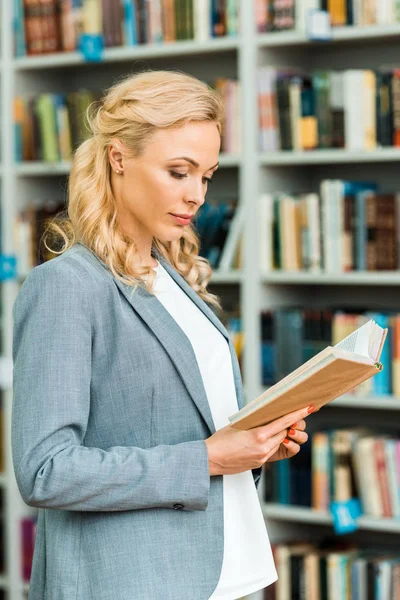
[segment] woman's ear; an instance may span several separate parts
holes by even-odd
[[[122,174],[124,169],[124,164],[123,155],[121,151],[121,143],[117,140],[111,140],[111,141],[108,147],[108,153],[110,164],[112,169],[119,174]]]

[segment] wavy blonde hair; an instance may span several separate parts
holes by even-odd
[[[209,86],[190,75],[173,71],[146,71],[127,77],[110,88],[99,103],[93,103],[86,113],[91,136],[75,150],[69,180],[69,192],[67,216],[59,215],[50,222],[44,237],[44,245],[54,254],[62,254],[77,242],[82,243],[96,254],[108,267],[114,276],[126,284],[136,287],[142,284],[152,294],[155,274],[152,268],[135,266],[134,258],[137,253],[135,241],[123,234],[117,220],[116,207],[111,185],[111,168],[107,151],[113,138],[118,138],[135,158],[141,155],[151,134],[157,130],[182,126],[189,121],[210,121],[215,122],[221,135],[224,118],[224,109],[221,97]],[[211,276],[210,262],[198,255],[199,241],[193,226],[184,227],[181,239],[169,243],[153,238],[153,251],[167,260],[199,295],[206,302],[220,308],[219,298],[206,290]],[[49,239],[60,242],[62,237],[63,243],[62,249],[54,250],[47,243]]]

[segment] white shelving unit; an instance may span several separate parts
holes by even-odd
[[[260,393],[261,372],[260,349],[260,311],[265,308],[300,303],[309,306],[340,306],[345,294],[346,304],[359,305],[367,290],[371,308],[394,305],[400,300],[400,273],[361,273],[337,275],[294,273],[260,273],[258,268],[257,201],[260,193],[281,189],[317,189],[322,177],[335,176],[357,178],[368,175],[392,187],[400,184],[397,162],[400,158],[400,149],[387,148],[369,152],[352,153],[342,150],[263,154],[258,150],[258,110],[256,90],[256,67],[263,64],[345,68],[376,67],[391,60],[400,45],[400,27],[336,28],[331,42],[321,43],[311,42],[296,32],[256,35],[253,2],[241,0],[241,33],[238,39],[218,39],[199,44],[193,42],[108,49],[101,64],[86,63],[78,52],[62,54],[12,59],[12,2],[2,0],[1,116],[2,160],[0,172],[2,197],[2,252],[13,255],[12,223],[18,210],[31,198],[62,197],[70,164],[14,163],[13,99],[16,94],[67,91],[81,87],[106,88],[122,74],[148,68],[177,68],[191,73],[211,83],[218,76],[238,77],[241,82],[242,96],[242,151],[240,156],[221,155],[220,166],[211,193],[237,195],[248,208],[245,227],[244,266],[242,271],[215,272],[212,280],[214,284],[231,286],[240,297],[246,342],[243,369],[247,398],[252,399]],[[6,417],[7,473],[0,478],[0,486],[6,491],[6,573],[0,580],[0,589],[8,589],[8,600],[23,600],[29,587],[21,581],[19,518],[31,510],[22,502],[15,482],[11,460],[9,427],[11,418],[12,390],[4,390],[3,395]],[[306,527],[331,524],[330,516],[303,509],[271,505],[262,507],[273,537],[289,532],[295,524]],[[400,411],[400,400],[393,398],[365,399],[347,396],[332,403],[332,414],[339,409],[345,414],[353,412],[362,417],[361,409],[392,418],[393,411]],[[2,284],[4,350],[7,357],[12,355],[12,309],[18,289],[16,280]],[[361,528],[399,534],[399,525],[393,522],[363,519]],[[251,600],[262,600],[262,592],[252,595]]]
[[[259,65],[284,66],[298,66],[311,70],[318,69],[377,68],[382,65],[393,64],[393,56],[398,56],[400,45],[400,24],[395,26],[353,27],[334,28],[330,42],[312,42],[296,31],[257,35],[255,41]],[[400,176],[397,163],[400,157],[400,148],[379,148],[369,152],[351,152],[344,149],[332,149],[298,152],[257,153],[258,193],[276,191],[318,191],[321,179],[332,178],[377,180],[384,191],[400,190]],[[337,274],[275,271],[271,272],[258,272],[254,276],[258,281],[258,293],[256,297],[258,311],[279,306],[336,307],[364,306],[373,310],[397,307],[400,299],[400,272],[361,272]],[[393,397],[365,397],[346,395],[339,398],[310,418],[308,428],[317,430],[320,423],[333,427],[365,424],[393,428],[400,412],[400,399]],[[294,539],[318,538],[328,530],[332,534],[332,518],[330,514],[305,508],[263,502],[263,480],[258,489],[271,539],[276,542]],[[398,545],[400,530],[399,522],[393,519],[375,519],[364,516],[358,520],[359,529],[354,535],[359,537],[384,534],[387,541]],[[252,368],[245,362],[246,385],[251,398],[263,392],[259,382],[259,361]],[[258,350],[260,342],[260,331],[256,337],[246,337],[246,350],[249,344]],[[254,305],[244,307],[244,311],[250,310],[257,312]]]

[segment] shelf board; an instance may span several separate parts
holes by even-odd
[[[328,403],[322,408],[337,407],[362,409],[391,410],[400,410],[400,398],[391,395],[373,396],[363,396],[365,395],[356,396],[352,394],[345,394],[334,400]],[[259,386],[258,396],[262,395],[270,386]]]
[[[218,39],[212,39],[202,42],[197,42],[192,40],[188,40],[170,43],[152,44],[146,44],[135,46],[114,47],[106,49],[103,56],[102,63],[121,62],[125,62],[138,59],[163,58],[175,56],[189,56],[209,53],[231,51],[237,50],[240,42],[238,37],[226,37]],[[100,63],[95,63],[85,60],[83,56],[80,52],[63,52],[15,58],[13,62],[15,70],[20,71],[35,69],[59,68],[70,66],[83,65],[92,66]]]
[[[384,147],[369,151],[351,151],[344,149],[319,149],[311,151],[284,151],[265,153],[259,154],[259,163],[263,166],[284,166],[307,165],[353,163],[392,162],[400,160],[400,148],[396,147]]]
[[[318,273],[294,271],[292,272],[275,270],[277,271],[265,272],[261,274],[261,281],[265,284],[287,284],[294,285],[298,284],[321,285],[348,285],[395,286],[400,285],[400,271],[359,272],[341,273],[334,274],[328,273]]]
[[[15,169],[17,176],[25,177],[46,176],[51,176],[68,175],[71,167],[71,162],[59,162],[55,163],[35,161],[27,161],[15,164]],[[241,160],[240,156],[236,154],[222,153],[219,157],[220,168],[236,167],[240,166]]]
[[[332,39],[324,41],[317,41],[311,40],[303,33],[294,30],[281,32],[264,33],[257,36],[257,43],[260,48],[277,47],[292,45],[294,46],[299,45],[324,45],[339,42],[349,42],[378,41],[382,40],[385,41],[390,38],[400,38],[400,22],[399,24],[385,25],[359,26],[336,27],[332,28]]]
[[[71,166],[71,162],[65,162],[51,163],[36,161],[26,161],[24,162],[18,163],[15,165],[15,169],[17,176],[42,176],[65,175],[69,173]]]
[[[400,398],[393,396],[373,396],[369,397],[361,396],[357,396],[350,394],[346,394],[327,404],[326,406],[337,407],[342,407],[367,409],[400,410]]]
[[[218,270],[213,271],[212,276],[210,282],[216,284],[240,284],[242,281],[242,272],[237,270],[226,271],[222,271]]]
[[[308,523],[318,525],[331,525],[333,521],[331,516],[328,512],[318,511],[304,507],[291,506],[272,503],[271,504],[263,503],[263,513],[265,518],[303,523]],[[396,534],[400,534],[400,520],[385,518],[379,519],[367,516],[363,516],[358,519],[358,525],[360,530],[370,530],[386,532],[390,532]]]

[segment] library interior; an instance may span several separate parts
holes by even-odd
[[[195,589],[180,587],[186,566],[165,558],[166,588],[158,596],[132,591],[132,598],[114,581],[115,595],[105,591],[100,597],[82,571],[96,578],[96,565],[71,557],[71,565],[80,567],[79,582],[73,573],[57,587],[56,549],[45,545],[56,538],[54,512],[69,510],[47,501],[28,504],[22,495],[14,449],[23,442],[35,457],[40,449],[28,444],[27,419],[35,423],[46,451],[36,485],[67,485],[77,465],[71,451],[69,472],[56,475],[57,464],[45,416],[58,406],[42,406],[36,416],[36,383],[59,368],[39,342],[40,365],[28,357],[29,335],[38,336],[35,305],[19,321],[16,345],[15,300],[38,281],[31,275],[61,262],[57,248],[43,243],[49,224],[68,212],[70,173],[76,150],[92,135],[86,118],[93,106],[101,105],[105,92],[128,76],[156,70],[192,75],[215,93],[224,107],[218,168],[193,221],[179,230],[192,228],[200,241],[196,252],[211,269],[207,290],[221,300],[206,323],[222,323],[220,330],[228,333],[237,363],[244,410],[254,402],[278,397],[284,381],[294,385],[284,398],[295,403],[294,371],[302,378],[304,398],[319,353],[337,345],[345,352],[362,354],[361,345],[366,344],[365,356],[380,367],[372,374],[342,388],[344,376],[331,377],[332,398],[305,419],[307,435],[291,457],[263,462],[255,492],[268,537],[277,578],[267,585],[234,586],[242,580],[233,570],[230,596],[220,584],[211,598],[230,600],[400,600],[400,219],[400,31],[400,0],[0,0],[0,215],[1,331],[0,344],[0,600],[209,600],[211,586]],[[188,579],[198,538],[189,519],[206,524],[207,509],[169,510],[146,505],[136,511],[141,513],[139,527],[155,518],[162,537],[164,527],[188,528]],[[233,519],[220,523],[226,527],[223,572],[228,579],[228,555],[242,557],[245,574],[250,559],[240,547],[240,535],[251,534]],[[164,377],[143,364],[144,378],[154,376],[151,416],[148,452],[163,438],[151,419],[162,419],[155,397]],[[81,509],[83,523],[93,509],[93,529],[121,514],[122,507],[94,509],[82,500],[72,508],[74,522]],[[341,341],[372,321],[384,335],[381,344],[372,336],[341,347]],[[63,303],[42,288],[36,299],[56,327],[59,319],[50,311]],[[77,444],[85,445],[85,433],[66,410],[62,426],[71,430]],[[102,437],[94,399],[86,415],[98,438],[88,436],[87,445]],[[164,365],[168,355],[153,335],[154,358]],[[182,262],[178,283],[188,275],[185,285],[196,290],[193,276]],[[212,550],[205,563],[221,571],[221,560]],[[192,424],[173,443],[187,442],[198,425]],[[60,519],[60,543],[66,547],[66,520]],[[116,435],[114,446],[128,446],[131,438]],[[219,478],[227,502],[229,474]],[[147,344],[151,324],[137,339]],[[65,344],[65,362],[71,361],[71,346]],[[173,508],[184,508],[185,502],[178,495]],[[128,582],[134,579],[136,547]],[[239,548],[234,553],[226,539],[237,541]],[[18,422],[22,404],[29,417]],[[296,371],[309,360],[311,371]],[[33,393],[21,399],[22,386]],[[259,575],[264,584],[270,566]],[[104,432],[104,455],[110,438]],[[103,496],[113,495],[112,483]],[[192,164],[186,173],[197,173]],[[180,570],[177,587],[172,583]]]

